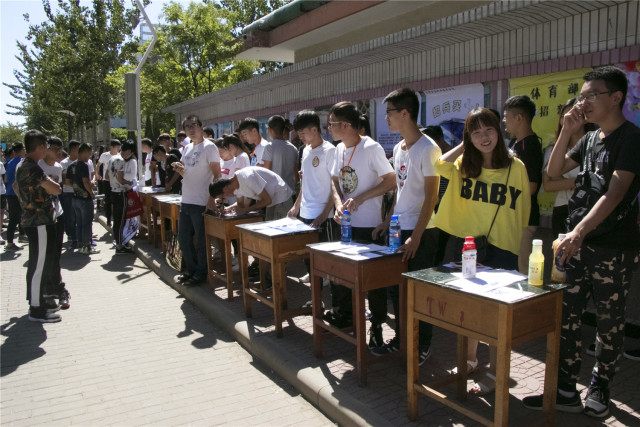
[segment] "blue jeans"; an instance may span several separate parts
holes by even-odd
[[[180,211],[178,231],[178,238],[183,259],[186,265],[188,274],[198,279],[207,279],[207,269],[204,220],[203,214],[206,207],[192,204],[181,204]]]
[[[61,196],[61,201],[62,207],[64,214],[64,230],[67,235],[68,241],[77,241],[75,212],[73,204],[73,193],[63,192]]]
[[[80,243],[88,246],[91,242],[92,235],[91,235],[93,216],[94,218],[94,211],[93,200],[90,198],[79,198],[73,197],[73,205],[75,213],[76,229],[76,236]]]

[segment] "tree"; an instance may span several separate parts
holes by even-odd
[[[9,143],[24,142],[24,134],[25,132],[23,127],[17,124],[13,124],[7,120],[7,123],[3,125],[0,125],[0,141],[4,143]]]
[[[157,29],[158,40],[149,59],[142,69],[140,80],[141,94],[141,110],[144,120],[160,132],[168,132],[175,127],[174,115],[160,112],[162,108],[200,96],[252,77],[259,64],[252,61],[239,61],[233,59],[238,52],[241,46],[233,34],[235,15],[231,12],[216,5],[209,5],[201,3],[190,3],[187,7],[172,1],[163,8],[164,19],[167,24]],[[122,67],[107,79],[113,89],[119,91],[118,99],[121,103],[115,113],[121,114],[124,104],[124,74],[134,70],[133,63]],[[140,47],[139,53],[145,52],[147,45]]]
[[[242,29],[252,23],[290,2],[292,0],[221,0],[220,2],[223,7],[233,12],[236,18],[233,22],[234,28],[233,32],[236,37],[240,35]],[[260,61],[260,66],[255,72],[261,74],[266,74],[286,66],[284,62],[264,61]]]
[[[112,108],[113,89],[106,81],[106,77],[120,67],[127,60],[133,57],[138,45],[131,36],[139,19],[137,8],[126,9],[123,0],[93,0],[91,8],[81,6],[78,0],[58,0],[58,9],[53,12],[49,0],[43,0],[43,6],[48,20],[38,25],[31,25],[27,38],[31,42],[31,46],[19,43],[20,54],[18,58],[22,64],[23,71],[13,71],[19,83],[15,85],[8,85],[12,91],[12,96],[22,103],[16,106],[8,105],[16,114],[25,115],[28,127],[66,135],[67,116],[60,114],[60,109],[74,112],[75,125],[96,121]]]

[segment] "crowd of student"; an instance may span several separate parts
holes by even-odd
[[[300,148],[289,142],[290,124],[279,115],[268,119],[269,142],[261,135],[258,120],[247,118],[240,123],[235,134],[216,139],[196,115],[187,117],[177,138],[180,148],[174,148],[169,135],[161,135],[156,145],[144,139],[146,185],[162,186],[182,197],[177,235],[186,269],[175,281],[186,286],[200,285],[207,277],[203,213],[222,210],[240,215],[250,210],[265,209],[265,221],[292,216],[321,230],[320,241],[334,240],[345,211],[350,212],[353,240],[382,243],[392,215],[399,215],[403,256],[411,272],[455,259],[461,237],[483,235],[488,243],[483,265],[527,272],[527,259],[540,217],[537,196],[540,187],[559,193],[553,212],[553,233],[567,233],[559,246],[560,260],[566,267],[568,288],[564,294],[557,409],[602,417],[608,415],[609,387],[623,348],[625,299],[639,255],[638,198],[640,187],[640,152],[637,147],[640,129],[624,119],[622,111],[627,89],[626,75],[616,67],[604,67],[585,74],[581,94],[563,107],[553,148],[545,154],[531,126],[537,107],[527,96],[513,96],[506,101],[503,115],[485,108],[473,108],[465,121],[462,144],[448,147],[437,127],[421,129],[418,124],[419,100],[411,89],[394,90],[384,100],[389,129],[402,136],[389,162],[381,145],[370,137],[367,120],[351,102],[339,102],[329,110],[328,127],[336,144],[323,140],[319,115],[309,109],[298,113],[292,124]],[[31,286],[30,315],[37,320],[56,319],[41,303],[66,291],[61,279],[43,285],[44,293],[34,292],[43,235],[62,245],[62,227],[83,253],[92,253],[90,224],[93,216],[90,146],[69,143],[70,156],[58,166],[59,150],[38,131],[29,131],[25,139],[27,154],[16,174],[13,159],[6,165],[6,178],[17,176],[17,197],[22,197],[22,225],[29,237],[30,257],[27,285]],[[105,214],[114,231],[117,254],[130,251],[121,238],[128,191],[136,185],[137,168],[134,146],[113,141],[97,162],[99,188],[105,195]],[[399,351],[401,338],[396,324],[395,338],[384,343],[381,328],[387,317],[387,296],[397,316],[399,303],[398,286],[368,292],[371,323],[369,346],[374,356]],[[584,406],[576,389],[581,360],[581,316],[593,296],[597,314],[596,362]],[[586,169],[598,174],[602,186],[600,199],[578,215],[571,210],[578,173]],[[340,328],[352,325],[351,290],[331,282],[331,307],[323,317]],[[432,325],[419,324],[419,364],[431,357]],[[468,390],[475,395],[493,391],[495,366]],[[478,369],[477,341],[469,340],[468,372]],[[38,192],[37,205],[51,203],[52,213],[33,215],[33,192]],[[61,173],[36,171],[30,164],[41,160]],[[541,396],[524,398],[525,407],[542,409]],[[9,220],[7,247],[12,244],[17,222]],[[513,139],[505,145],[500,119]],[[7,191],[10,215],[16,202]],[[62,210],[54,199],[62,191]],[[69,182],[69,190],[61,190],[58,183]],[[67,214],[70,205],[76,217]]]

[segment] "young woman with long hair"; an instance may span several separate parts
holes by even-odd
[[[466,119],[463,134],[463,142],[442,156],[436,165],[436,172],[450,181],[435,217],[435,225],[452,236],[448,245],[446,259],[452,259],[454,237],[477,236],[487,236],[489,246],[483,264],[490,267],[518,271],[518,256],[522,230],[528,223],[530,208],[529,182],[525,166],[520,160],[510,155],[505,145],[498,117],[487,108],[476,108],[470,112]],[[495,387],[495,367],[485,377],[470,388],[469,393],[479,395],[493,391]],[[479,366],[476,354],[478,341],[469,338],[467,358],[468,372],[474,371]]]

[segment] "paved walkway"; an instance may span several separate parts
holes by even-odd
[[[379,363],[370,367],[367,387],[358,387],[355,371],[355,347],[339,339],[325,341],[322,359],[314,357],[312,349],[312,325],[310,316],[298,316],[283,323],[284,338],[276,338],[273,323],[273,312],[260,303],[253,302],[253,319],[245,318],[241,297],[228,302],[225,286],[218,281],[214,290],[207,284],[194,288],[176,287],[217,325],[232,335],[253,354],[261,359],[337,422],[346,425],[469,426],[480,425],[474,421],[426,397],[419,398],[419,420],[410,423],[407,418],[406,371],[399,363]],[[510,424],[516,426],[543,426],[541,413],[524,408],[520,401],[524,396],[542,392],[544,379],[545,339],[541,338],[514,349],[511,360],[510,403]],[[564,426],[640,426],[640,363],[622,358],[611,394],[612,403],[610,416],[603,420],[592,419],[582,414],[557,413],[555,425]],[[456,353],[456,335],[434,327],[433,356],[420,370],[422,381],[440,377],[455,365]],[[136,252],[166,283],[176,272],[167,267],[158,250],[141,239],[136,245]],[[298,307],[310,299],[310,287],[289,280],[288,290],[289,308]],[[483,398],[468,398],[466,407],[492,418],[493,394]],[[584,396],[594,358],[585,355],[578,389]],[[287,267],[288,275],[298,277],[304,274],[303,263],[292,263]],[[489,362],[488,345],[479,345],[479,358],[484,363]],[[585,325],[583,342],[590,343],[595,335],[594,329]],[[330,305],[329,288],[325,287],[323,294],[325,307]],[[385,323],[384,330],[385,340],[392,337],[392,330]],[[632,348],[640,345],[640,341],[629,339],[628,343]],[[472,377],[481,378],[482,370]],[[236,297],[240,294],[236,285]]]
[[[158,276],[133,255],[112,256],[108,236],[97,222],[93,228],[98,234],[101,253],[90,257],[65,251],[62,256],[63,276],[72,295],[70,310],[62,311],[62,323],[42,325],[28,321],[25,295],[26,249],[15,253],[2,253],[0,262],[2,343],[1,348],[1,425],[163,425],[300,425],[311,426],[332,425],[331,421],[301,396],[300,392],[279,377],[264,363],[248,354],[233,338],[211,322],[188,300],[159,280]]]

